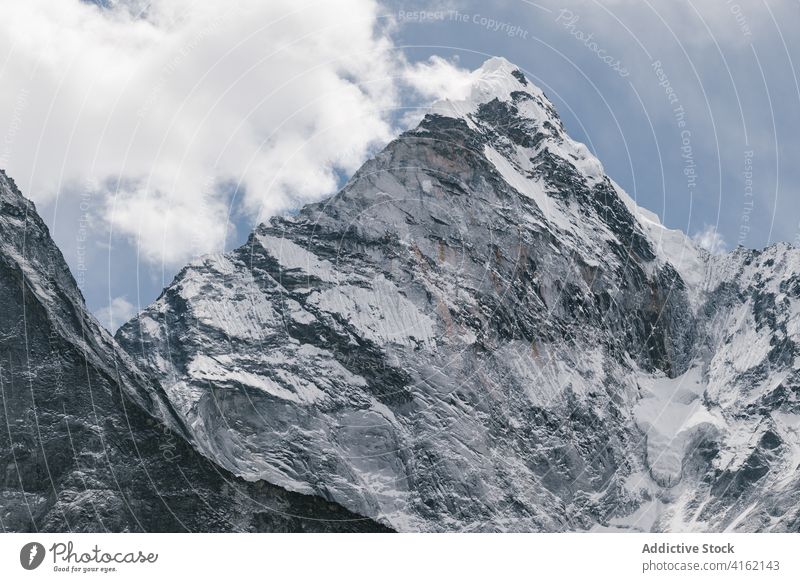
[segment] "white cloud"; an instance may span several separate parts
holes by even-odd
[[[410,109],[402,116],[401,125],[406,128],[412,127],[419,123],[428,110],[427,106],[438,100],[443,99],[458,101],[466,99],[475,80],[473,72],[459,67],[457,62],[449,61],[437,56],[433,56],[426,61],[405,66],[404,84],[414,90],[423,100],[423,106],[418,109]]]
[[[135,313],[134,305],[129,302],[125,297],[121,296],[113,298],[109,305],[98,310],[96,314],[97,319],[109,330],[113,332],[122,325],[131,319]]]
[[[700,247],[712,254],[724,254],[727,250],[727,244],[725,240],[713,225],[706,225],[703,230],[695,234],[693,237],[694,242]]]
[[[468,97],[471,89],[475,82],[475,76],[472,72],[459,67],[457,63],[452,62],[437,56],[433,56],[428,61],[419,63],[409,67],[405,75],[407,82],[423,96],[432,99],[464,100]]]
[[[338,174],[355,172],[373,147],[392,138],[390,111],[399,103],[397,74],[406,64],[385,33],[376,0],[313,1],[309,0],[155,0],[138,16],[131,0],[104,11],[78,0],[2,0],[3,14],[0,25],[0,141],[5,136],[2,161],[27,194],[42,203],[61,195],[95,189],[93,213],[104,219],[116,233],[137,240],[144,259],[176,266],[195,254],[221,249],[232,227],[228,219],[233,186],[245,194],[234,212],[242,211],[254,221],[334,192]]]

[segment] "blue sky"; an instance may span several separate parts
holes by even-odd
[[[257,221],[330,194],[360,163],[401,129],[397,122],[410,107],[426,104],[437,95],[425,82],[408,82],[404,77],[436,74],[424,65],[432,55],[448,58],[454,71],[477,68],[489,56],[502,55],[518,65],[555,103],[572,137],[589,144],[612,178],[667,225],[690,233],[717,232],[729,250],[739,243],[752,248],[797,238],[800,213],[798,156],[800,145],[800,85],[795,64],[800,62],[800,39],[794,30],[800,10],[797,2],[750,0],[707,2],[604,1],[382,2],[371,0],[240,2],[172,0],[107,2],[103,10],[75,0],[53,3],[35,0],[5,9],[0,32],[0,163],[37,204],[78,278],[90,307],[113,327],[155,298],[185,262],[200,253],[224,251],[240,244]]]

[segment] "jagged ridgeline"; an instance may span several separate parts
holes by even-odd
[[[33,204],[22,196],[12,180],[0,171],[0,388],[3,415],[0,440],[0,531],[378,531],[386,528],[323,499],[290,492],[269,483],[244,481],[197,452],[187,441],[192,438],[156,382],[145,377],[88,312],[74,280]]]
[[[183,269],[156,302],[119,330],[115,342],[94,325],[91,340],[113,356],[115,380],[143,414],[187,440],[212,469],[299,495],[401,531],[579,531],[588,530],[703,531],[798,531],[800,436],[797,353],[800,253],[786,245],[713,257],[640,207],[611,180],[587,147],[570,139],[550,100],[514,65],[495,57],[476,70],[468,99],[436,103],[418,127],[400,136],[364,165],[333,198],[257,227],[241,249],[196,260]]]

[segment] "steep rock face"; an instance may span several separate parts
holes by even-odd
[[[800,531],[800,514],[797,506],[800,489],[800,408],[798,404],[800,369],[798,346],[800,326],[800,287],[800,252],[786,244],[779,244],[760,252],[740,249],[726,256],[710,259],[708,267],[706,300],[702,308],[703,332],[698,338],[697,389],[701,404],[686,422],[687,427],[699,426],[703,429],[687,435],[687,452],[682,468],[687,478],[668,497],[672,505],[664,513],[665,527],[753,531]]]
[[[797,252],[785,247],[713,258],[638,206],[608,178],[586,147],[569,139],[551,103],[511,63],[493,58],[477,71],[469,99],[437,103],[418,127],[402,135],[367,163],[334,198],[258,227],[243,248],[190,263],[151,307],[118,331],[117,339],[161,386],[201,452],[235,474],[328,499],[401,530],[501,530],[554,531],[593,529],[796,529],[797,511],[791,503],[799,441],[793,403],[795,309]],[[779,397],[768,397],[768,385],[784,375]],[[748,351],[754,341],[764,353]],[[764,496],[768,482],[775,499]]]
[[[81,293],[32,203],[23,198],[12,181],[0,170],[0,390],[3,418],[0,433],[0,531],[350,531],[383,529],[376,524],[321,499],[295,494],[270,484],[244,482],[199,454],[186,442],[187,431],[156,383],[146,378],[86,310]]]

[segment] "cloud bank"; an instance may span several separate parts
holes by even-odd
[[[105,2],[105,8],[77,0],[4,2],[0,25],[0,140],[0,162],[37,203],[69,204],[90,192],[92,223],[136,243],[144,260],[174,267],[201,253],[223,250],[238,216],[249,224],[334,192],[341,176],[354,172],[373,149],[395,134],[393,111],[400,104],[401,85],[433,98],[443,85],[431,84],[429,72],[451,80],[461,71],[443,60],[411,67],[394,47],[389,34],[392,25],[374,0],[311,1],[261,0],[174,0]]]

